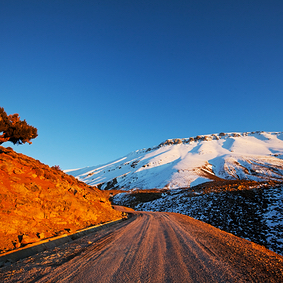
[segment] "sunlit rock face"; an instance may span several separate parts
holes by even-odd
[[[120,218],[120,212],[113,210],[106,194],[94,187],[89,186],[66,174],[56,167],[51,168],[34,159],[24,155],[17,153],[10,148],[0,147],[0,252],[2,253],[49,237],[72,232],[82,228]]]

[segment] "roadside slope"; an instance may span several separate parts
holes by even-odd
[[[17,153],[10,148],[0,147],[0,253],[15,249],[37,241],[64,233],[73,232],[79,229],[120,218],[122,213],[116,211],[112,208],[107,196],[97,188],[91,187],[64,173],[56,167],[52,168],[30,157]]]

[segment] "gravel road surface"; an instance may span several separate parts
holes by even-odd
[[[112,282],[118,283],[135,282],[266,282],[283,282],[283,257],[256,244],[239,238],[215,228],[209,225],[180,214],[157,212],[134,212],[128,220],[96,233],[87,236],[49,252],[45,252],[0,269],[0,281],[7,282]]]

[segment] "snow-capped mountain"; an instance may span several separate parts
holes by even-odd
[[[260,181],[269,180],[283,180],[283,132],[247,132],[243,133],[224,133],[200,136],[182,139],[170,139],[152,148],[138,150],[107,164],[98,166],[88,167],[72,170],[66,170],[65,172],[74,176],[90,185],[98,186],[102,189],[121,189],[125,190],[138,189],[166,188],[171,189],[191,187],[211,180],[228,179],[239,179]]]
[[[203,221],[221,229],[260,244],[278,253],[283,254],[282,206],[283,178],[283,132],[251,132],[247,133],[223,133],[183,139],[176,139],[168,140],[152,148],[138,150],[105,165],[89,167],[73,170],[67,170],[68,173],[89,184],[98,186],[102,189],[119,189],[128,190],[128,192],[113,194],[111,203],[131,207],[137,210],[164,211],[181,213]],[[251,181],[280,181],[282,182],[265,182],[257,183]],[[251,180],[250,182],[236,180]],[[155,188],[164,190],[149,190]],[[222,181],[208,183],[208,181]]]

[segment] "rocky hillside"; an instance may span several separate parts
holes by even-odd
[[[66,174],[56,167],[50,167],[30,157],[17,153],[10,148],[5,148],[0,146],[0,249],[0,253],[10,250],[18,248],[27,244],[64,233],[69,233],[93,225],[121,218],[121,213],[113,209],[106,194],[94,187],[91,187]]]

